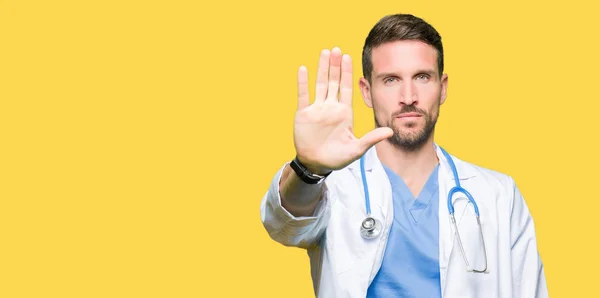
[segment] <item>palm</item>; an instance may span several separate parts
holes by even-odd
[[[357,159],[370,147],[393,134],[390,128],[378,128],[368,133],[360,139],[356,138],[353,132],[352,93],[352,62],[348,55],[342,56],[340,50],[336,48],[330,52],[326,50],[321,53],[317,78],[315,100],[313,104],[309,104],[307,71],[304,67],[300,68],[298,75],[298,110],[295,117],[294,134],[294,142],[299,159],[312,170],[322,172],[340,169]]]

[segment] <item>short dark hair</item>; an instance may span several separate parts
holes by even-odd
[[[433,46],[438,52],[437,58],[439,75],[442,75],[444,66],[443,47],[440,35],[435,28],[421,18],[415,16],[410,14],[396,14],[392,15],[388,15],[379,20],[371,30],[366,38],[362,54],[363,76],[371,83],[372,61],[372,50],[378,46],[385,43],[403,40],[418,40]]]

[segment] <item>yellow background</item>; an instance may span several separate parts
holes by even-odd
[[[286,248],[270,240],[260,223],[259,204],[277,168],[293,157],[292,128],[296,102],[296,73],[299,65],[307,65],[312,90],[320,49],[338,46],[353,57],[356,82],[361,74],[360,55],[363,41],[371,26],[383,15],[400,12],[413,13],[431,22],[443,36],[449,85],[448,99],[442,108],[436,141],[458,157],[514,176],[528,203],[536,223],[540,252],[544,262],[551,297],[591,297],[597,292],[598,234],[598,122],[598,9],[587,1],[565,1],[555,5],[545,1],[466,1],[385,1],[363,2],[335,1],[236,1],[2,1],[0,10],[0,297],[312,297],[307,254],[300,249]],[[371,112],[363,103],[355,83],[356,134],[362,136],[372,125]]]

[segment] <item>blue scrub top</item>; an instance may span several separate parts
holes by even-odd
[[[394,209],[394,218],[391,229],[381,268],[368,289],[367,297],[426,297],[430,298],[441,297],[440,275],[439,268],[439,226],[438,209],[439,211],[438,164],[416,199],[400,177],[388,167],[384,166],[391,183]]]

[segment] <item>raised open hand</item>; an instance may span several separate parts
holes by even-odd
[[[317,76],[315,98],[314,102],[310,104],[308,81],[308,73],[306,67],[300,66],[298,73],[298,109],[295,117],[294,130],[294,143],[299,160],[313,173],[322,174],[343,168],[362,156],[368,149],[377,143],[393,135],[393,131],[389,127],[376,128],[358,139],[353,132],[353,117],[352,104],[353,74],[351,57],[347,54],[343,55],[338,47],[330,50],[323,50],[320,57]]]

